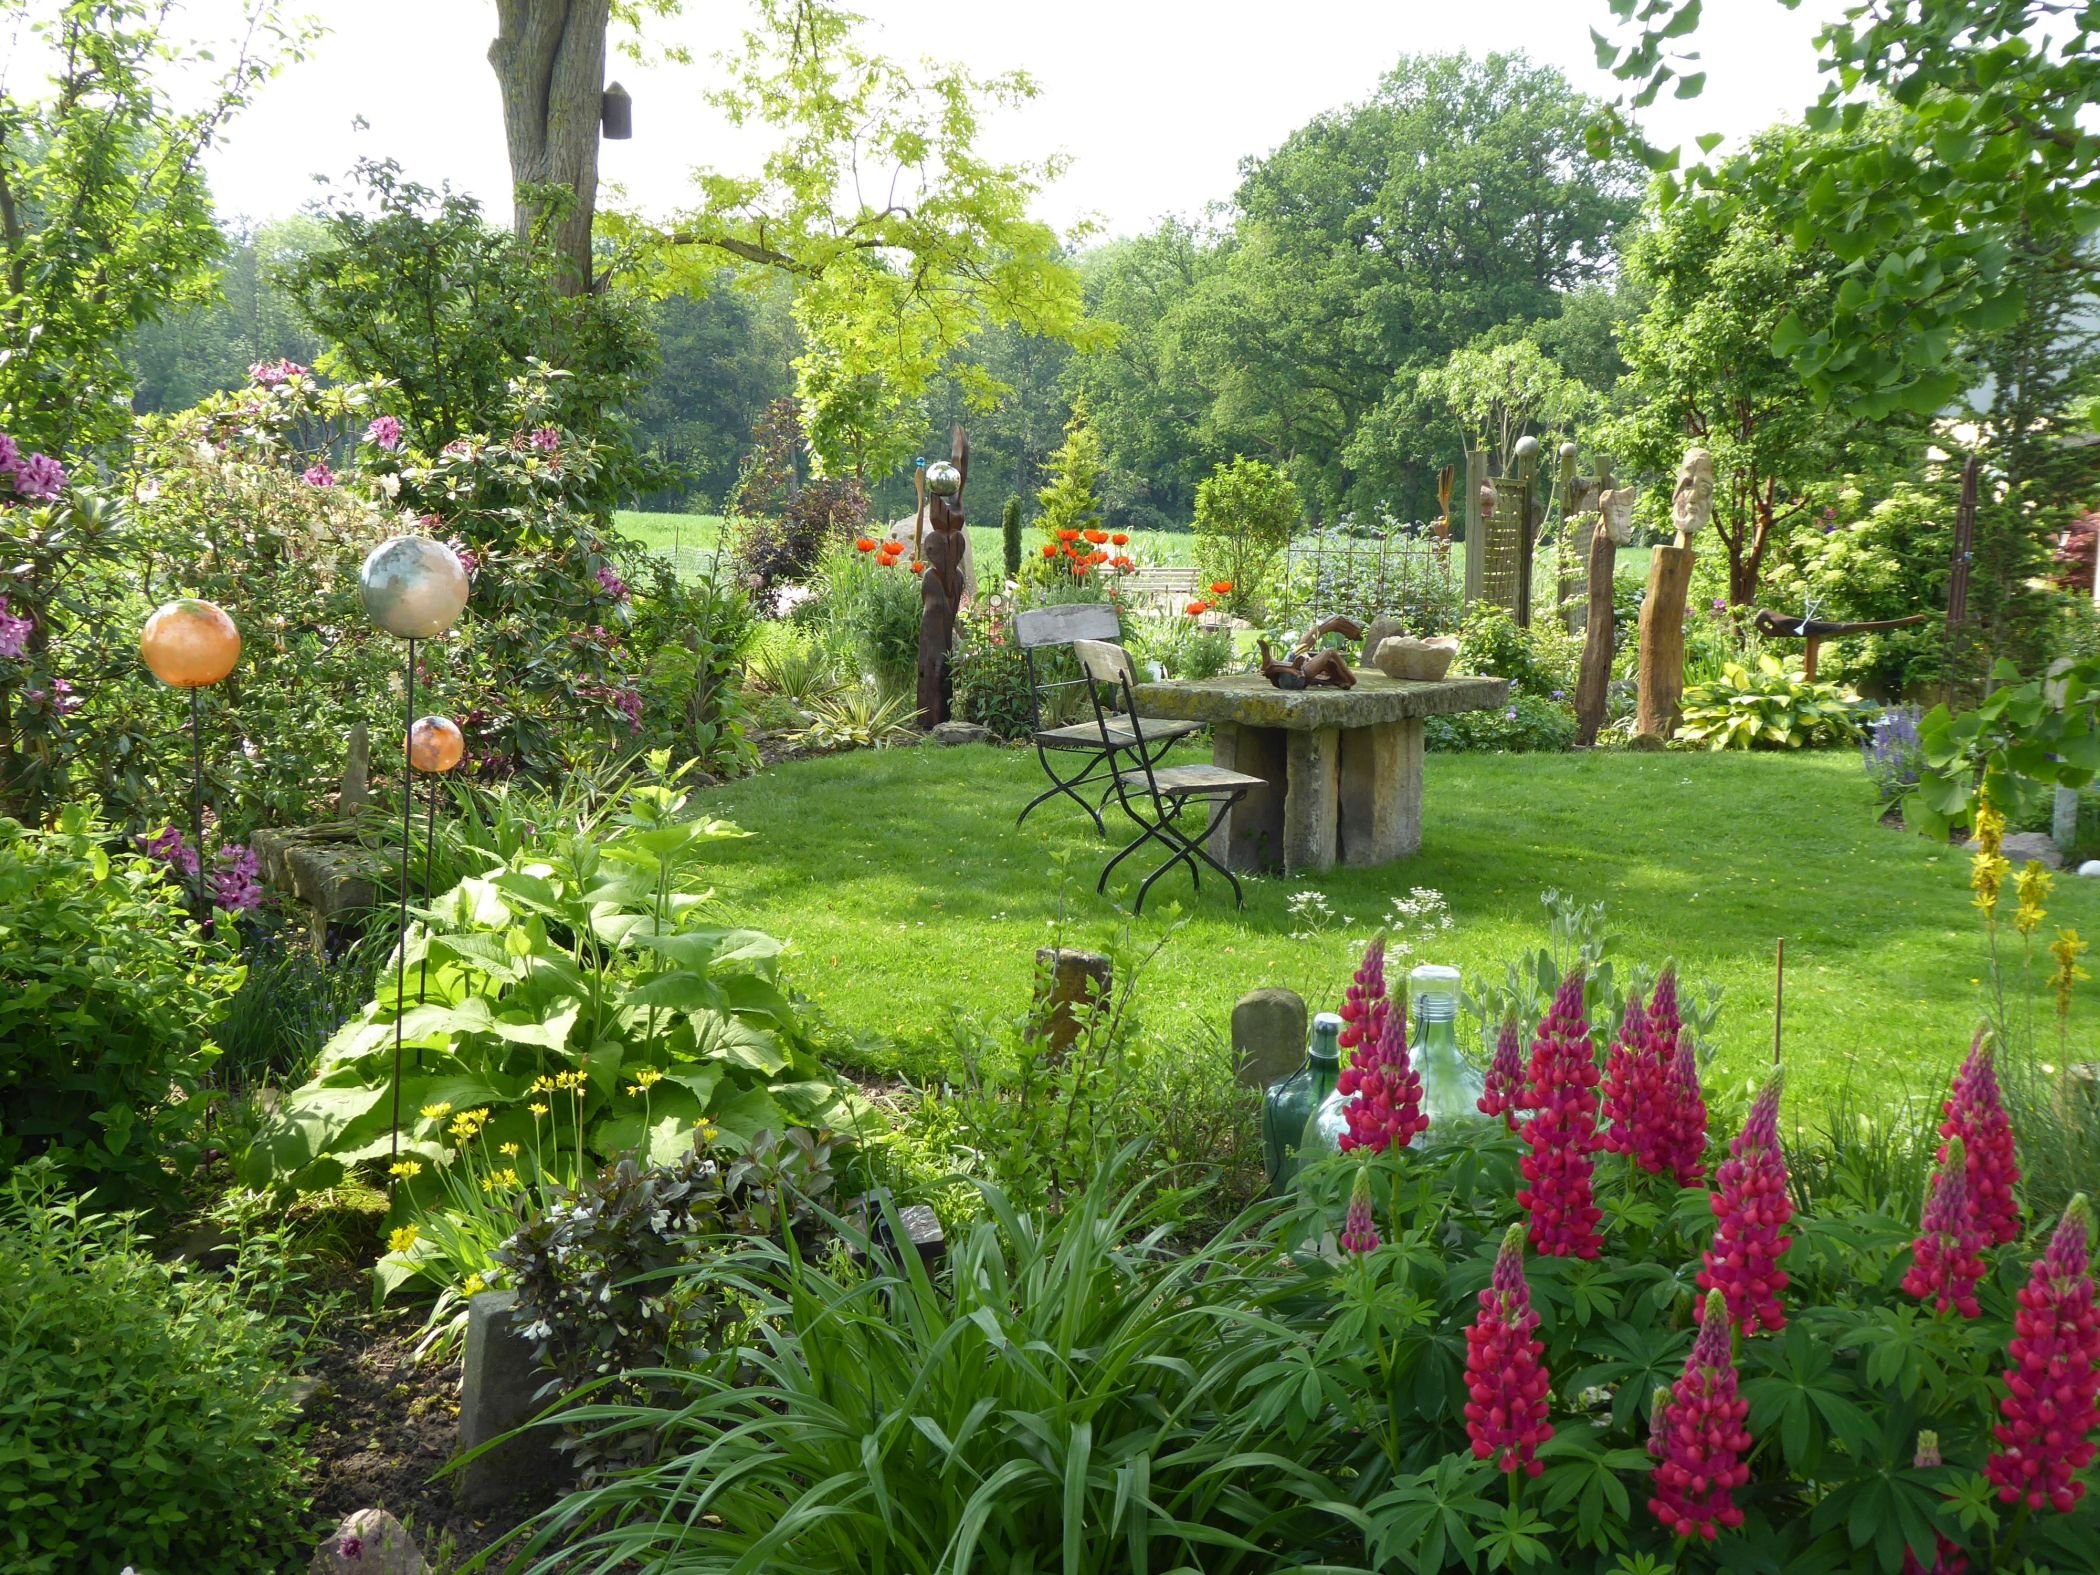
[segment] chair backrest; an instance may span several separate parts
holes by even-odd
[[[1078,639],[1073,642],[1074,653],[1089,682],[1116,687],[1135,682],[1135,667],[1129,653],[1120,646],[1093,639]]]
[[[1114,642],[1121,637],[1117,611],[1108,603],[1069,603],[1025,610],[1016,614],[1014,622],[1016,644],[1024,650],[1085,640]]]
[[[1092,699],[1104,749],[1112,759],[1118,752],[1130,754],[1143,774],[1147,791],[1157,808],[1159,794],[1134,697],[1137,676],[1134,662],[1128,651],[1117,645],[1084,639],[1075,641],[1072,647],[1083,673]],[[1123,773],[1111,765],[1118,796],[1128,805]],[[1110,716],[1120,710],[1120,721],[1128,730],[1127,737],[1111,727]],[[1103,706],[1102,692],[1105,688],[1115,700],[1113,706]]]

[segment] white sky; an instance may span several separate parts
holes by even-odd
[[[961,57],[983,74],[1020,67],[1038,78],[1040,97],[986,127],[987,150],[1010,159],[1065,152],[1073,164],[1038,210],[1061,228],[1092,215],[1111,233],[1134,233],[1167,213],[1190,214],[1232,193],[1241,157],[1265,152],[1317,112],[1364,97],[1401,54],[1515,48],[1560,67],[1580,89],[1609,98],[1619,86],[1596,66],[1588,29],[1610,21],[1605,0],[1050,0],[860,0],[889,55]],[[307,7],[329,30],[309,58],[271,83],[209,162],[221,213],[260,219],[294,212],[315,195],[314,174],[341,174],[360,154],[398,159],[411,179],[469,190],[499,215],[509,204],[498,95],[484,55],[495,28],[493,0],[310,0]],[[1797,111],[1816,97],[1814,22],[1837,9],[1838,0],[1810,0],[1792,13],[1773,0],[1709,0],[1696,42],[1710,76],[1701,98],[1658,103],[1646,116],[1656,140],[1674,144],[1714,130],[1736,140]],[[659,214],[682,204],[691,167],[708,162],[739,170],[739,145],[696,93],[714,53],[734,42],[748,15],[742,0],[687,0],[687,15],[658,28],[692,48],[694,65],[643,69],[617,58],[610,70],[635,97],[635,139],[605,144],[602,175],[645,211]],[[234,0],[186,0],[195,31],[211,37],[235,10]]]

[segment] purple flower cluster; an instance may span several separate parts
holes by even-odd
[[[186,879],[194,879],[198,873],[199,861],[197,853],[178,829],[171,825],[151,839],[140,838],[140,851],[145,855],[167,865]]]
[[[7,598],[0,596],[0,659],[13,660],[20,659],[26,652],[29,638],[35,627],[31,618],[14,616],[10,611]]]
[[[617,602],[625,603],[631,599],[631,590],[615,569],[607,564],[596,569],[596,579],[602,590]]]
[[[369,423],[365,433],[366,440],[386,451],[398,451],[403,445],[403,427],[399,419],[390,415],[382,415],[375,418]]]
[[[70,682],[61,678],[52,678],[47,686],[26,687],[22,692],[22,700],[31,710],[48,710],[58,716],[66,716],[77,710],[82,703]]]
[[[558,429],[552,426],[545,426],[531,433],[530,441],[533,448],[543,453],[551,454],[559,450],[561,435]]]
[[[283,357],[273,362],[258,362],[250,365],[249,376],[253,382],[264,387],[275,387],[289,381],[293,376],[310,376],[310,369]]]
[[[302,473],[302,479],[306,484],[316,487],[333,487],[336,483],[336,478],[325,462],[317,462]]]
[[[1376,1250],[1382,1244],[1374,1218],[1368,1166],[1359,1167],[1353,1184],[1343,1230],[1338,1241],[1343,1251],[1355,1255],[1362,1255]]]
[[[1861,745],[1864,769],[1877,788],[1882,803],[1894,802],[1919,781],[1923,754],[1919,732],[1922,710],[1916,705],[1899,705],[1886,708],[1869,726]]]
[[[250,848],[238,845],[220,847],[216,856],[220,868],[212,876],[215,906],[222,910],[235,913],[249,911],[261,904],[262,890],[259,880],[259,860]]]
[[[10,437],[0,433],[0,478],[4,478],[15,497],[35,501],[52,501],[62,495],[68,474],[57,461],[41,453],[24,454]]]

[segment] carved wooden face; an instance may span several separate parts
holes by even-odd
[[[1633,509],[1637,495],[1637,488],[1607,489],[1599,494],[1598,503],[1601,517],[1614,543],[1624,545],[1631,541],[1633,532]]]
[[[1673,496],[1672,509],[1673,519],[1679,533],[1689,542],[1710,519],[1715,478],[1712,455],[1702,447],[1686,451]]]

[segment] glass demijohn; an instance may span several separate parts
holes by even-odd
[[[1308,1127],[1333,1094],[1340,1071],[1339,1033],[1344,1023],[1336,1013],[1322,1013],[1315,1016],[1307,1060],[1297,1071],[1269,1086],[1264,1095],[1262,1121],[1264,1160],[1272,1194],[1280,1194],[1289,1188],[1296,1175]]]
[[[1418,1138],[1415,1145],[1425,1147],[1467,1141],[1485,1120],[1477,1106],[1484,1092],[1484,1075],[1458,1051],[1455,1026],[1460,996],[1460,970],[1447,965],[1425,964],[1412,970],[1409,979],[1413,1010],[1410,1060],[1422,1083],[1422,1108],[1430,1123]]]

